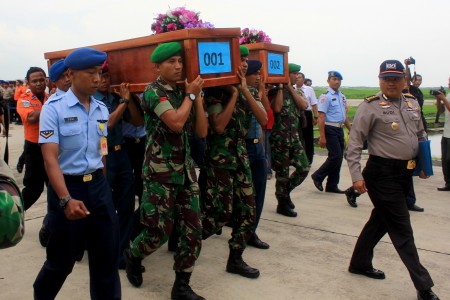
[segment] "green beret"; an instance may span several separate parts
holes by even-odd
[[[247,47],[240,45],[240,56],[243,57],[247,57],[249,54],[249,49]]]
[[[296,73],[300,71],[301,67],[300,65],[292,63],[289,63],[289,73]]]
[[[177,55],[177,56],[181,55],[181,44],[177,42],[167,42],[169,43],[164,43],[157,46],[153,52],[151,56],[151,61],[155,63],[160,63],[173,56]]]

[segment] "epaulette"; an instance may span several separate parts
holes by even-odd
[[[402,94],[407,98],[416,99],[416,97],[409,93],[404,93],[406,94]]]
[[[371,95],[373,96],[366,97],[364,100],[368,103],[369,103],[375,100],[379,100],[380,98],[380,97],[376,95]]]
[[[100,100],[98,100],[94,98],[94,99],[100,106],[104,106],[106,109],[107,107],[104,102],[103,102]]]
[[[63,98],[64,94],[60,95],[59,95],[54,94],[52,95],[47,99],[46,103],[49,103],[60,100]]]

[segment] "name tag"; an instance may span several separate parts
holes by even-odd
[[[76,117],[66,117],[68,118],[64,118],[64,122],[68,123],[73,122],[77,122],[78,120],[78,118]]]

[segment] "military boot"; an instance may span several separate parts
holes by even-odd
[[[176,272],[176,277],[171,293],[171,299],[174,300],[202,300],[206,299],[198,295],[193,291],[189,285],[190,279],[192,273],[184,272]]]
[[[126,267],[126,274],[129,281],[132,285],[136,287],[140,287],[141,286],[143,281],[142,272],[142,265],[141,267],[142,258],[137,258],[133,257],[129,248],[128,248],[124,250],[124,254],[123,254]]]
[[[251,278],[258,278],[260,274],[259,270],[251,267],[246,264],[243,260],[242,257],[243,249],[234,249],[230,248],[230,252],[227,264],[226,271],[230,273],[237,274],[238,274],[244,277]]]
[[[278,198],[277,196],[278,204],[277,209],[277,213],[288,217],[297,217],[297,212],[294,211],[289,205],[289,198],[280,197]]]

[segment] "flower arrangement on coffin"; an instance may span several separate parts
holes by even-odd
[[[188,28],[214,28],[214,25],[208,22],[202,21],[199,17],[200,13],[186,9],[185,7],[180,7],[167,11],[166,14],[159,14],[155,19],[151,26],[151,30],[157,34],[167,32]]]
[[[264,42],[267,43],[271,43],[271,39],[266,33],[261,30],[245,28],[241,30],[241,35],[239,41],[240,44],[248,44]]]

